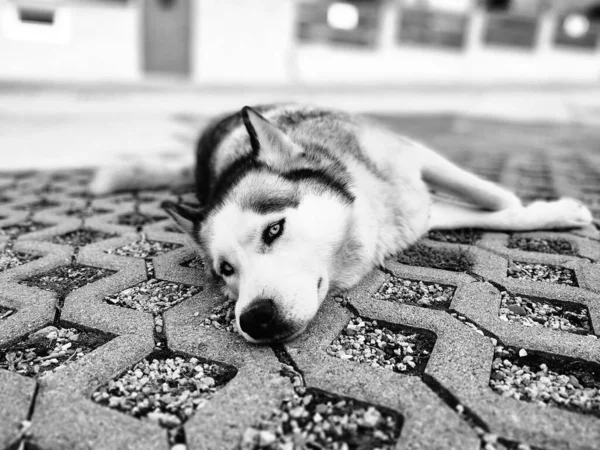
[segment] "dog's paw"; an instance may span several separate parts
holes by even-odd
[[[544,224],[543,228],[553,229],[554,228],[567,228],[582,227],[591,224],[593,220],[593,216],[587,207],[576,199],[568,198],[562,198],[558,200],[550,202],[535,202],[525,207],[529,212],[535,215],[537,220],[540,220]]]
[[[97,170],[88,188],[89,193],[96,196],[104,195],[124,190],[132,189],[137,187],[141,184],[139,179],[141,174],[141,170],[137,166],[129,165],[120,166],[104,167]]]
[[[119,167],[104,167],[97,170],[93,178],[88,187],[89,193],[96,196],[109,194],[117,191],[122,188],[123,180],[127,178],[131,174],[129,168]]]

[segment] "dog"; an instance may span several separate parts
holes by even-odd
[[[565,198],[555,201],[538,201],[525,206],[515,194],[460,168],[426,146],[402,136],[367,118],[324,108],[296,105],[267,105],[244,108],[238,112],[219,117],[209,124],[199,138],[196,154],[195,182],[199,208],[167,201],[161,205],[180,228],[189,235],[210,269],[224,281],[224,293],[235,301],[236,325],[242,336],[252,343],[270,343],[291,340],[303,332],[314,317],[327,295],[350,289],[386,258],[411,246],[430,230],[446,230],[466,227],[507,231],[543,230],[582,227],[592,223],[592,215],[586,207],[574,199]],[[155,187],[160,184],[189,183],[192,177],[190,167],[167,169],[142,165],[135,168],[101,169],[91,186],[92,193],[102,194],[126,188]],[[460,201],[438,198],[432,192],[449,194]]]

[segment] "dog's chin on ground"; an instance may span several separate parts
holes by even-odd
[[[274,336],[268,339],[255,339],[243,332],[238,327],[238,331],[247,342],[258,345],[272,344],[285,343],[293,340],[303,333],[309,324],[305,324],[307,325],[302,326],[296,330],[289,333]]]

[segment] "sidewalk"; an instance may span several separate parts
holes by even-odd
[[[328,87],[308,88],[203,89],[136,87],[40,87],[32,88],[0,86],[0,163],[3,169],[86,167],[143,157],[156,156],[189,158],[197,130],[209,116],[250,104],[290,101],[319,104],[356,112],[429,116],[443,114],[503,120],[522,123],[549,122],[563,125],[583,124],[600,125],[600,88],[582,87],[474,87],[421,86],[414,89]]]
[[[600,437],[600,237],[597,226],[567,232],[496,233],[473,230],[428,233],[415,247],[385,262],[352,291],[327,301],[312,325],[297,341],[271,347],[249,345],[233,331],[233,310],[184,237],[165,216],[159,205],[163,200],[194,202],[192,193],[166,190],[90,198],[84,193],[91,171],[62,171],[0,175],[0,449],[26,448],[84,450],[213,449],[291,450],[307,448],[343,449],[586,450],[597,448]],[[421,103],[404,104],[418,94],[398,94],[394,100],[413,116],[381,115],[386,124],[429,142],[472,171],[509,187],[526,201],[571,196],[583,200],[600,220],[600,132],[597,126],[581,124],[573,112],[556,123],[540,123],[577,102],[592,105],[595,92],[545,95],[546,103],[534,102],[536,94],[499,93],[481,95],[445,94],[446,115],[430,116],[435,95],[420,94]],[[145,155],[184,148],[169,133],[222,106],[233,106],[234,96],[183,93],[99,95],[43,93],[29,97],[5,96],[0,105],[2,170],[33,162],[42,166],[89,165],[139,150]],[[467,117],[458,113],[477,110],[505,114],[509,98],[519,98],[518,112],[528,123]],[[348,97],[327,98],[341,105]]]

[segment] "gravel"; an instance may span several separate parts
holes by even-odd
[[[343,331],[327,348],[327,353],[331,356],[346,360],[368,364],[372,367],[383,368],[412,375],[420,375],[424,370],[435,342],[435,335],[428,331],[411,329],[407,327],[394,327],[398,330],[392,330],[380,324],[376,321],[367,320],[357,317],[352,319]]]
[[[162,216],[157,216],[147,215],[137,212],[130,212],[118,216],[118,224],[131,226],[138,227],[142,227],[148,224],[158,222],[167,218]]]
[[[176,226],[170,225],[164,228],[165,231],[170,232],[182,234],[184,233],[181,229]]]
[[[564,239],[549,239],[527,238],[522,238],[511,236],[509,239],[507,246],[509,248],[532,252],[549,253],[567,255],[576,255],[576,249],[572,243]]]
[[[116,249],[110,249],[105,251],[106,253],[139,258],[146,258],[160,255],[183,246],[179,244],[157,241],[148,240],[143,234],[140,239],[134,242],[125,245]]]
[[[193,296],[202,291],[202,287],[184,285],[177,283],[153,279],[150,279],[122,291],[117,294],[105,297],[104,299],[107,303],[138,310],[154,314],[158,314],[163,312],[184,300]]]
[[[530,281],[537,281],[556,284],[560,284],[573,286],[577,286],[577,284],[574,271],[570,269],[546,264],[531,264],[523,262],[512,262],[509,266],[507,275],[512,278]]]
[[[496,346],[495,350],[490,383],[491,388],[502,395],[524,401],[531,402],[541,405],[551,405],[583,413],[595,415],[600,417],[600,365],[589,362],[575,360],[549,355],[545,356],[529,352],[523,349],[518,350],[510,347]]]
[[[236,332],[235,300],[228,300],[224,303],[214,308],[213,309],[209,317],[205,318],[201,325],[204,327],[210,327],[231,332]],[[199,315],[199,313],[195,313],[195,315]]]
[[[4,235],[14,237],[18,236],[22,234],[30,233],[36,231],[49,227],[50,225],[34,221],[28,219],[18,224],[5,226],[0,229],[0,235]]]
[[[413,281],[392,276],[386,281],[382,285],[379,289],[373,296],[376,299],[381,300],[394,301],[399,303],[431,308],[438,309],[447,309],[454,294],[455,288],[434,283],[419,281]]]
[[[203,269],[204,269],[205,266],[203,261],[201,257],[199,256],[198,256],[194,258],[181,264],[181,266],[190,268]]]
[[[420,244],[416,244],[398,255],[398,262],[406,265],[435,268],[460,272],[469,271],[473,266],[473,262],[468,252],[460,248],[456,250],[438,249],[433,248]]]
[[[15,207],[15,209],[20,210],[37,211],[53,207],[59,206],[59,203],[45,198],[40,199],[33,202],[21,205]]]
[[[31,334],[24,340],[0,350],[0,369],[12,371],[28,377],[36,377],[48,372],[53,371],[69,362],[77,360],[110,340],[113,336],[95,331],[83,331],[72,328],[60,328],[49,326]]]
[[[483,234],[480,230],[468,228],[453,230],[446,231],[438,230],[430,231],[427,236],[429,239],[442,242],[461,244],[470,245],[474,244],[481,239]]]
[[[84,246],[96,242],[117,236],[116,234],[112,234],[84,228],[66,233],[52,238],[52,242],[59,244],[65,244],[75,246]]]
[[[0,307],[0,320],[2,320],[8,317],[14,313],[15,311],[12,309],[1,306]]]
[[[100,404],[117,410],[137,418],[146,418],[170,430],[169,437],[172,444],[176,439],[177,431],[185,421],[191,417],[197,409],[203,407],[216,391],[230,381],[235,375],[236,371],[232,368],[208,362],[203,362],[194,357],[170,356],[158,355],[146,358],[106,385],[101,387],[92,394],[92,400]]]
[[[51,270],[51,271],[40,274],[21,281],[19,283],[40,288],[45,290],[54,291],[63,296],[74,290],[87,284],[91,283],[115,273],[113,270],[104,269],[77,264],[73,264],[69,266],[62,266]]]
[[[588,313],[586,307],[582,305],[562,303],[554,303],[549,301],[539,300],[534,300],[527,297],[522,297],[506,292],[501,292],[501,305],[499,315],[501,320],[505,321],[516,322],[529,327],[543,327],[580,334],[591,334],[592,332]]]
[[[111,210],[86,206],[82,208],[71,208],[67,210],[64,214],[68,216],[76,216],[80,218],[87,218],[96,215],[106,214],[112,212]]]
[[[40,258],[40,256],[31,254],[14,251],[10,249],[6,249],[0,253],[0,272],[16,267],[20,266],[27,263]]]
[[[499,439],[497,435],[490,433],[486,433],[482,438],[481,446],[481,450],[543,450],[542,448],[530,446],[526,444],[508,441],[504,439]]]
[[[395,412],[347,398],[338,397],[315,389],[308,389],[304,395],[294,394],[292,398],[284,400],[279,409],[273,411],[270,417],[257,426],[246,429],[240,444],[240,450],[251,450],[258,449],[279,450],[312,449],[345,450],[393,449],[400,434],[404,419]]]

